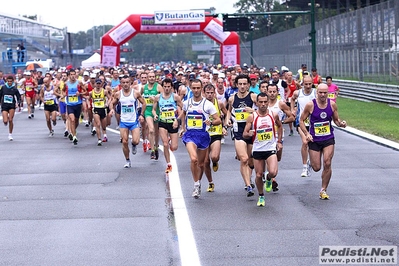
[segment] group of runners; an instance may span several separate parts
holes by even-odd
[[[97,136],[96,146],[108,141],[106,130],[114,116],[119,130],[125,162],[124,167],[131,168],[130,153],[136,155],[141,135],[143,152],[150,151],[150,158],[157,161],[159,157],[159,139],[162,143],[166,165],[165,174],[171,173],[170,151],[178,150],[180,136],[188,152],[194,185],[192,196],[198,199],[201,195],[201,182],[204,172],[208,182],[207,191],[212,192],[216,189],[211,173],[218,171],[222,144],[229,131],[234,141],[236,157],[240,162],[240,171],[245,187],[247,197],[254,196],[256,187],[258,194],[257,206],[265,206],[265,192],[278,191],[278,163],[282,157],[284,134],[283,124],[289,124],[290,136],[294,135],[293,128],[297,128],[302,140],[301,152],[303,165],[302,177],[310,176],[312,170],[317,172],[322,168],[322,185],[319,195],[320,199],[329,199],[327,189],[332,172],[331,165],[335,143],[332,122],[338,127],[345,127],[347,123],[339,118],[335,101],[339,91],[329,76],[324,84],[316,69],[312,69],[312,74],[306,72],[306,64],[302,66],[296,77],[286,68],[280,72],[276,69],[271,69],[269,74],[256,68],[244,69],[238,65],[232,68],[222,69],[218,66],[211,70],[179,66],[174,69],[153,69],[147,67],[138,69],[114,68],[105,70],[62,70],[47,74],[42,78],[34,78],[29,71],[15,77],[11,75],[6,77],[4,84],[0,84],[0,99],[4,125],[9,126],[9,140],[13,140],[12,133],[15,110],[21,108],[24,102],[23,95],[26,101],[29,120],[34,117],[35,100],[43,103],[46,122],[50,137],[54,136],[54,127],[57,122],[57,117],[61,117],[65,125],[64,136],[70,139],[74,145],[78,145],[77,130],[82,116],[91,130],[91,134]],[[254,169],[255,183],[251,179]]]

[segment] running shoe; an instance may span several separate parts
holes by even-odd
[[[130,160],[126,160],[126,162],[124,166],[124,168],[130,168],[131,167],[131,163]]]
[[[134,156],[137,152],[137,145],[134,145],[132,142],[132,153]]]
[[[102,146],[102,140],[100,139],[98,139],[98,143],[97,144],[98,146]]]
[[[86,121],[85,126],[85,127],[89,127],[90,126],[89,122]]]
[[[219,166],[218,162],[214,163],[213,162],[212,168],[214,172],[217,172],[219,167]]]
[[[93,128],[91,132],[91,135],[94,136],[95,136],[97,132],[96,133],[96,129]]]
[[[34,118],[34,114],[32,112],[31,117]]]
[[[327,194],[325,190],[321,190],[323,191],[320,191],[320,196],[319,194],[320,199],[324,200],[328,200],[329,199],[329,195]]]
[[[200,198],[201,192],[201,185],[194,185],[193,194],[192,192],[192,197],[194,197],[196,199]]]
[[[54,130],[51,130],[49,134],[49,137],[53,137],[54,135]]]
[[[222,137],[221,142],[221,144],[225,144],[225,139],[226,138]]]
[[[64,132],[64,137],[68,137],[69,133],[66,129]]]
[[[310,177],[312,173],[312,167],[310,163],[310,161],[308,158],[307,163],[307,176]]]
[[[56,126],[57,122],[58,121],[54,120],[52,122],[53,126]]]
[[[308,175],[308,171],[307,167],[304,167],[302,173],[301,172],[301,177],[307,177],[308,176],[307,173]]]
[[[77,145],[78,141],[77,137],[75,136],[73,136],[73,144],[76,145]]]
[[[259,196],[257,204],[258,207],[264,207],[265,205],[265,197],[263,196]]]
[[[294,134],[293,130],[290,130],[289,136],[293,136]]]
[[[102,140],[102,142],[108,142],[108,140],[106,136],[104,136]]]
[[[214,192],[215,187],[214,183],[209,183],[207,190],[207,192]]]
[[[254,192],[252,186],[248,186],[247,189],[247,197],[251,197],[254,196]]]
[[[155,159],[155,151],[151,151],[150,158],[151,159]]]
[[[155,160],[158,160],[159,158],[159,151],[157,148],[155,151]]]
[[[28,115],[28,119],[31,119],[32,117],[32,115]]]
[[[273,180],[272,183],[272,188],[273,192],[277,192],[279,190],[278,185],[278,183],[277,182]]]
[[[8,136],[8,140],[10,141],[14,141],[13,140],[12,134],[9,134]]]
[[[73,136],[70,132],[68,136],[69,140],[73,141],[71,140],[73,140]]]
[[[253,188],[255,188],[255,185],[251,179],[250,184],[250,186]],[[244,189],[247,190],[248,188],[248,186],[244,185]]]
[[[272,180],[267,179],[264,186],[266,192],[270,192],[272,189]]]
[[[143,152],[146,153],[147,151],[147,144],[144,140],[142,146],[143,148]]]
[[[166,168],[165,173],[170,173],[172,170],[172,165],[169,163],[168,163]]]

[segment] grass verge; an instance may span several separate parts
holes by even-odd
[[[366,102],[340,97],[339,96],[337,103],[340,119],[345,120],[349,126],[365,132],[391,140],[399,143],[399,108],[391,107],[387,104],[374,102]]]

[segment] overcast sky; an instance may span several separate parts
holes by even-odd
[[[18,0],[16,5],[12,5],[9,9],[4,9],[0,12],[16,16],[29,15],[29,16],[37,14],[43,23],[47,23],[51,26],[62,28],[67,27],[68,31],[75,33],[79,31],[86,31],[94,26],[105,25],[114,25],[118,24],[131,14],[152,14],[156,11],[186,10],[193,9],[204,9],[212,7],[216,8],[216,13],[235,13],[233,5],[237,0],[201,0],[197,1],[183,0],[175,0],[171,1],[165,0],[153,0],[147,1],[127,0],[105,1],[78,0],[58,1],[46,1]]]

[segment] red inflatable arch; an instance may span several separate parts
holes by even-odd
[[[199,23],[173,24],[155,24],[154,19],[154,15],[139,15],[135,14],[128,17],[118,25],[114,27],[103,36],[101,40],[101,64],[104,66],[115,66],[120,64],[120,46],[122,45],[139,33],[170,33],[202,32],[220,44],[220,62],[225,65],[232,66],[240,63],[239,35],[235,32],[223,32],[222,22],[212,17],[205,17],[205,22]]]

